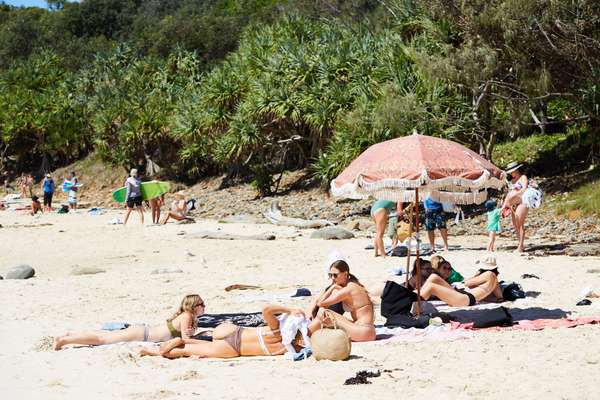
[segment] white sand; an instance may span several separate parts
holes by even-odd
[[[61,399],[78,397],[88,399],[166,399],[213,398],[242,399],[317,398],[372,399],[425,398],[504,398],[597,399],[600,376],[600,326],[587,326],[530,332],[476,332],[472,339],[451,342],[354,344],[352,360],[344,362],[306,361],[293,363],[281,357],[257,357],[228,360],[168,360],[157,357],[138,357],[130,344],[86,348],[67,348],[59,352],[41,350],[47,337],[71,330],[98,328],[105,321],[161,323],[172,314],[184,294],[200,293],[207,304],[207,313],[259,311],[264,303],[255,299],[272,295],[284,295],[299,287],[319,288],[325,285],[325,261],[329,251],[336,248],[348,256],[352,271],[367,285],[384,280],[389,269],[405,261],[399,258],[373,259],[371,251],[362,250],[371,241],[365,237],[337,242],[309,239],[310,232],[268,225],[220,224],[208,220],[191,225],[141,226],[134,213],[128,227],[106,225],[118,212],[92,217],[82,211],[76,215],[46,215],[36,218],[9,212],[0,212],[1,230],[0,275],[15,264],[28,263],[37,270],[34,280],[0,280],[0,392],[5,399]],[[525,303],[530,307],[560,308],[584,316],[600,316],[600,305],[575,307],[581,287],[589,285],[600,289],[600,273],[585,272],[600,265],[597,258],[552,257],[529,259],[510,253],[497,253],[503,279],[520,281],[525,290],[542,292]],[[194,231],[218,230],[234,234],[275,233],[276,241],[232,241],[189,239]],[[445,255],[463,275],[469,275],[477,269],[473,262],[485,252],[462,249]],[[391,370],[372,380],[372,385],[342,386],[344,380],[362,369]],[[450,240],[467,248],[485,246],[484,236]],[[103,268],[105,273],[82,276],[70,275],[74,266]],[[236,283],[259,285],[263,290],[224,292],[224,287]],[[156,268],[182,269],[184,273],[150,274]],[[287,305],[304,306],[308,299],[282,299]],[[523,273],[533,273],[542,279],[520,279]],[[176,235],[183,230],[189,235]]]

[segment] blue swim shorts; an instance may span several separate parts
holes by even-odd
[[[426,210],[425,215],[425,227],[427,231],[432,231],[436,229],[447,229],[446,224],[446,219],[444,211],[440,210],[441,211],[431,210]]]

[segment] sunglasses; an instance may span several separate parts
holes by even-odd
[[[447,264],[444,264],[440,266],[440,269],[448,270],[448,271],[452,270],[452,269],[451,265]]]
[[[193,307],[201,307],[205,308],[205,304],[206,303],[203,302],[199,303]]]

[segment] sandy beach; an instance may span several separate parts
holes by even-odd
[[[199,293],[207,304],[206,313],[256,312],[269,300],[292,306],[305,306],[309,299],[288,297],[296,288],[306,287],[315,292],[326,285],[326,262],[328,253],[335,248],[347,256],[352,272],[366,285],[384,281],[392,268],[405,263],[405,258],[376,259],[364,247],[372,242],[364,233],[353,240],[333,241],[309,239],[311,231],[265,224],[221,223],[205,219],[189,225],[141,226],[134,213],[128,226],[106,224],[110,219],[121,216],[120,210],[92,217],[83,209],[76,213],[46,215],[36,218],[7,211],[0,213],[2,251],[0,255],[0,275],[17,264],[30,264],[37,272],[31,280],[0,280],[0,345],[0,391],[6,399],[179,399],[202,398],[251,399],[295,397],[361,399],[423,398],[460,399],[591,399],[598,398],[597,383],[600,379],[600,327],[595,325],[534,331],[474,332],[471,338],[456,341],[378,342],[354,344],[351,359],[343,362],[315,361],[292,362],[282,357],[258,357],[223,360],[169,360],[158,357],[138,357],[135,344],[69,348],[56,352],[50,350],[51,337],[71,330],[98,329],[104,321],[121,321],[160,324],[170,317],[184,294]],[[600,300],[588,307],[575,307],[581,289],[585,286],[600,288],[600,259],[559,256],[532,258],[508,252],[497,252],[502,279],[519,281],[525,290],[540,294],[508,307],[560,309],[574,316],[600,316]],[[478,269],[474,261],[484,255],[485,236],[451,238],[451,243],[461,248],[443,254],[466,277]],[[193,235],[204,230],[242,235],[270,233],[277,237],[272,241],[198,239]],[[365,369],[382,371],[381,377],[371,379],[372,384],[344,386],[344,380]],[[233,284],[257,285],[262,289],[225,292],[224,287]],[[72,271],[86,267],[105,271],[90,275],[74,275]],[[524,273],[535,274],[541,279],[521,279]],[[377,323],[384,323],[377,307]]]

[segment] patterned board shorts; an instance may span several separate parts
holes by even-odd
[[[446,219],[444,211],[427,210],[425,214],[425,227],[427,231],[432,231],[436,229],[446,229]]]

